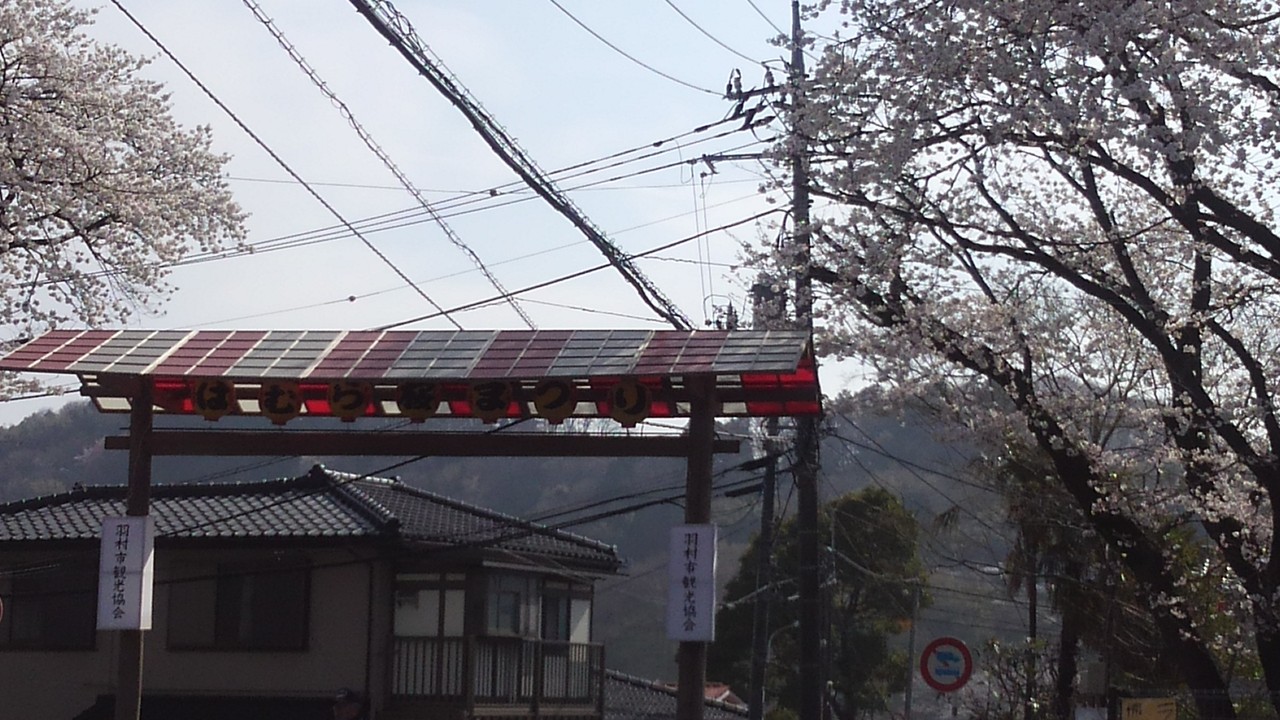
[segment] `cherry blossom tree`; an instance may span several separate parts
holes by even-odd
[[[1280,195],[1280,9],[1270,0],[1135,0],[1131,2],[842,0],[821,3],[820,11],[843,14],[841,36],[826,45],[797,103],[793,142],[779,152],[805,151],[813,161],[813,191],[820,199],[811,231],[816,277],[828,283],[817,318],[827,352],[864,360],[897,392],[946,404],[962,427],[991,439],[1014,433],[1044,452],[1064,489],[1142,585],[1164,642],[1179,658],[1183,678],[1198,694],[1202,716],[1234,717],[1214,644],[1222,641],[1187,608],[1187,583],[1171,523],[1189,523],[1212,540],[1224,568],[1224,602],[1237,597],[1247,612],[1267,686],[1280,699],[1280,551],[1280,419],[1275,412],[1280,370]]]
[[[145,63],[114,46],[95,43],[83,32],[93,15],[58,0],[8,0],[0,6],[0,322],[11,339],[68,323],[92,326],[155,310],[171,290],[165,279],[168,267],[194,250],[209,251],[243,242],[243,214],[232,198],[222,171],[227,158],[212,152],[209,128],[183,129],[173,118],[162,86],[138,76]]]

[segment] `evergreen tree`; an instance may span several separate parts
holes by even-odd
[[[908,660],[904,653],[890,648],[889,639],[907,628],[912,619],[913,595],[923,584],[925,575],[917,547],[919,525],[898,498],[883,489],[872,487],[837,498],[823,507],[818,532],[829,541],[825,590],[825,637],[829,638],[831,707],[842,717],[885,709],[889,696],[905,687]],[[776,536],[772,587],[762,592],[770,592],[773,599],[765,700],[782,708],[798,709],[796,579],[798,566],[797,525],[794,518],[781,523]],[[717,636],[708,653],[708,677],[745,690],[750,676],[752,637],[752,601],[734,602],[733,598],[755,597],[759,550],[758,537],[751,542],[724,594],[730,600],[717,616]]]

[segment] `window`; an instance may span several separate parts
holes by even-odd
[[[590,586],[558,581],[549,580],[544,583],[542,599],[542,639],[583,643],[590,641],[590,611],[591,607]]]
[[[504,635],[530,636],[537,633],[535,606],[537,596],[534,591],[536,580],[533,576],[513,575],[495,575],[490,577],[489,591],[487,599],[488,611],[487,627],[489,634]]]
[[[542,639],[547,640],[568,641],[570,636],[569,613],[570,601],[567,584],[547,582],[542,601]]]
[[[521,625],[522,595],[518,591],[508,590],[497,590],[493,596],[494,606],[489,630],[494,633],[519,635],[522,629]]]
[[[490,576],[487,598],[487,632],[492,635],[509,635],[581,643],[589,642],[590,630],[591,586],[562,580],[544,579],[531,575],[502,574]]]
[[[168,646],[175,649],[276,650],[304,650],[308,646],[309,572],[306,568],[288,568],[243,564],[223,564],[211,576],[173,582],[170,587]]]
[[[397,576],[395,601],[394,632],[398,637],[462,637],[464,630],[465,600],[465,574],[403,573]]]
[[[570,623],[569,641],[577,643],[586,643],[591,641],[591,619],[592,601],[590,597],[576,597],[571,598],[570,609]]]
[[[32,650],[90,650],[94,648],[96,629],[96,567],[37,570],[29,574],[12,576],[6,586],[0,586],[5,610],[0,620],[0,648]]]

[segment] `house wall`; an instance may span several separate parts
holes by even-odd
[[[373,615],[374,628],[381,637],[375,641],[369,633],[370,613],[369,597],[371,564],[354,552],[333,550],[307,552],[311,562],[307,648],[303,651],[173,650],[167,644],[170,622],[182,622],[182,607],[170,607],[170,586],[165,582],[191,566],[261,557],[263,551],[210,553],[199,550],[158,550],[152,630],[145,635],[143,693],[170,694],[329,696],[339,687],[365,688],[367,683],[382,683],[381,670],[366,667],[372,642],[375,657],[384,657],[390,604],[386,569],[373,569],[375,590],[381,585],[381,609]],[[21,709],[24,718],[70,719],[91,705],[98,695],[114,692],[117,632],[98,632],[93,651],[41,651],[0,650],[0,697],[7,708]],[[37,557],[5,554],[6,566]]]

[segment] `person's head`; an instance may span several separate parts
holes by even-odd
[[[363,710],[363,698],[358,692],[344,687],[335,694],[333,706],[333,717],[337,720],[355,720],[361,717]]]

